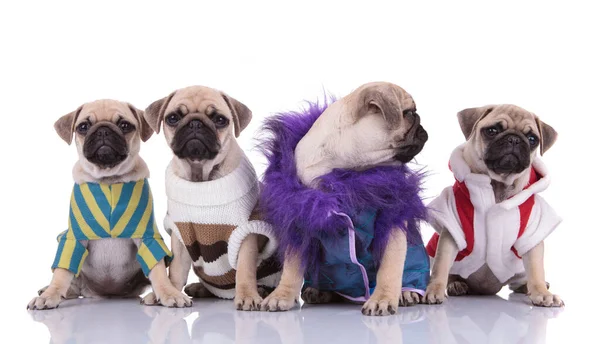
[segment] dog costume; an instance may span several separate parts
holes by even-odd
[[[405,165],[375,167],[364,171],[337,169],[320,177],[318,188],[310,188],[303,185],[297,175],[294,154],[295,148],[327,106],[311,103],[306,111],[283,113],[273,117],[266,122],[266,130],[272,135],[262,145],[269,164],[264,176],[264,187],[261,196],[261,208],[267,221],[273,224],[280,244],[279,253],[282,258],[288,250],[297,253],[306,272],[304,287],[310,286],[322,291],[333,291],[348,299],[355,301],[367,301],[375,287],[376,276],[390,233],[394,230],[402,230],[407,234],[408,248],[404,270],[402,285],[404,291],[413,291],[423,294],[429,279],[429,261],[422,241],[418,224],[426,215],[426,209],[419,196],[421,175],[410,170]]]
[[[52,268],[63,268],[79,275],[88,252],[81,240],[96,240],[106,238],[140,239],[137,255],[137,260],[140,264],[145,275],[148,276],[153,267],[162,259],[171,258],[171,253],[165,244],[156,226],[153,209],[153,201],[149,185],[146,179],[133,182],[110,184],[87,183],[75,184],[71,197],[68,229],[58,236],[59,247]]]
[[[272,228],[267,222],[261,221],[257,209],[259,194],[259,183],[254,169],[247,158],[243,158],[237,168],[225,177],[205,182],[191,182],[177,176],[170,164],[166,172],[166,189],[168,200],[168,212],[165,218],[165,227],[170,234],[176,236],[186,247],[193,261],[194,270],[205,287],[217,297],[231,299],[235,297],[235,276],[239,251],[243,240],[252,233],[264,236],[269,240],[259,252],[257,274],[258,285],[271,288],[277,287],[280,276],[280,266],[275,255],[277,244]]]
[[[452,187],[448,187],[435,199],[429,205],[431,218],[449,231],[457,245],[459,252],[450,270],[451,274],[467,278],[486,263],[499,281],[504,283],[514,276],[525,274],[524,266],[521,257],[541,242],[557,227],[561,220],[554,211],[539,194],[549,186],[550,182],[547,169],[540,159],[536,157],[531,167],[529,183],[521,192],[506,200],[496,204],[490,176],[472,173],[463,156],[464,144],[455,149],[451,156],[450,167],[456,180]],[[426,247],[431,258],[435,256],[439,236],[436,232]]]

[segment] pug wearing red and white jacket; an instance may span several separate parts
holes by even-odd
[[[535,306],[558,307],[565,305],[560,297],[551,293],[545,280],[543,263],[544,251],[544,240],[562,220],[539,194],[549,186],[550,181],[547,169],[538,156],[538,147],[541,156],[553,145],[557,137],[556,131],[534,114],[514,105],[491,105],[478,108],[466,109],[458,113],[459,123],[467,141],[455,149],[451,156],[449,166],[456,180],[455,184],[447,188],[429,204],[430,221],[436,232],[427,246],[427,251],[433,259],[432,275],[424,299],[429,304],[442,303],[446,296],[446,290],[451,297],[469,294],[495,295],[506,284],[516,292],[527,293]]]

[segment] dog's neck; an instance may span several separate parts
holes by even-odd
[[[109,169],[102,169],[88,162],[77,161],[73,168],[73,178],[75,182],[79,184],[86,183],[94,183],[109,184],[124,183],[141,180],[149,177],[149,170],[144,160],[138,155],[133,157],[129,157],[116,167]]]
[[[463,157],[470,169],[472,173],[488,175],[491,179],[491,185],[493,189],[496,203],[499,203],[515,195],[523,190],[529,180],[531,166],[519,174],[515,174],[504,177],[496,175],[488,169],[484,162],[483,158],[479,157],[471,145],[467,144],[463,152]]]
[[[181,159],[175,156],[173,157],[172,164],[176,175],[181,178],[193,182],[203,182],[218,179],[227,175],[236,169],[244,155],[243,151],[235,140],[232,140],[230,148],[226,150],[226,153],[219,153],[215,159],[204,161],[190,161],[186,159]]]

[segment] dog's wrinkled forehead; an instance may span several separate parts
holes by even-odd
[[[536,123],[536,119],[534,114],[524,109],[514,105],[501,105],[493,108],[493,109],[488,115],[481,119],[478,128],[483,128],[499,124],[501,125],[503,130],[507,130],[510,129],[525,133],[534,132],[532,133],[540,134]]]
[[[232,115],[230,110],[221,93],[211,88],[200,86],[191,86],[177,91],[169,102],[165,112],[166,115],[173,112],[178,111],[185,115],[190,113],[211,114],[217,112],[230,118],[231,119]]]
[[[137,123],[137,119],[126,103],[108,99],[106,100],[99,100],[84,104],[81,109],[77,118],[76,124],[83,122],[88,121],[94,124],[101,121],[106,121],[115,123],[121,119],[124,119],[132,123]]]

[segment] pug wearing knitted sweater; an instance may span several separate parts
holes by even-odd
[[[256,172],[236,140],[240,133],[250,122],[252,114],[248,107],[223,92],[203,86],[193,86],[177,90],[166,97],[153,102],[145,111],[145,118],[155,132],[159,132],[162,126],[168,144],[175,154],[166,171],[166,189],[168,201],[168,210],[164,222],[165,228],[170,235],[174,257],[169,269],[170,280],[178,290],[184,289],[191,266],[199,278],[199,282],[185,286],[185,292],[192,297],[214,297],[233,299],[237,310],[259,310],[263,294],[277,285],[280,275],[280,267],[274,255],[277,244],[270,225],[261,220],[257,207],[259,195],[259,184]],[[153,294],[148,294],[144,300],[147,305],[155,302]]]

